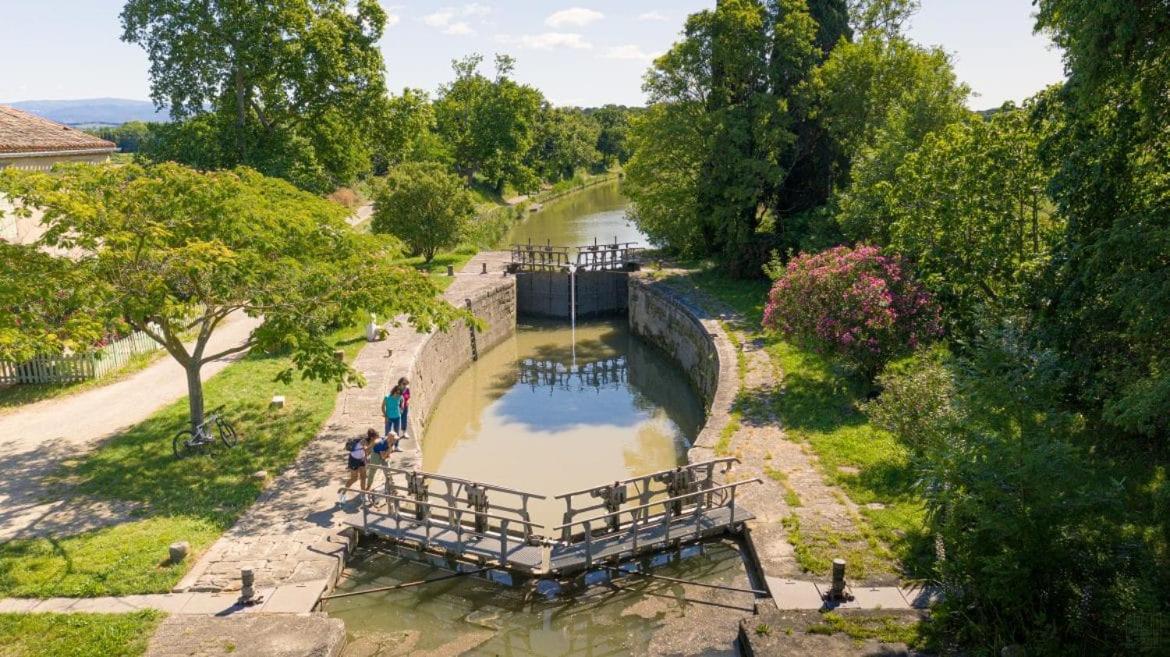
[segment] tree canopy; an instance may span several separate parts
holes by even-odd
[[[474,203],[462,180],[441,165],[433,163],[408,163],[391,170],[377,196],[371,229],[375,232],[393,235],[404,241],[415,255],[420,255],[429,263],[440,249],[454,247],[464,235],[468,224],[474,214]]]
[[[0,173],[0,190],[22,206],[43,208],[46,233],[36,244],[3,246],[19,266],[46,273],[42,277],[18,276],[21,285],[0,295],[6,311],[0,330],[0,358],[19,358],[32,353],[81,347],[104,330],[128,325],[157,341],[187,372],[192,423],[202,421],[201,365],[225,355],[254,348],[290,351],[295,368],[308,377],[343,380],[353,375],[347,364],[335,359],[332,346],[323,338],[329,330],[367,311],[393,316],[405,313],[417,328],[447,324],[457,312],[438,297],[432,283],[414,270],[389,264],[397,249],[390,243],[348,229],[340,206],[248,169],[200,173],[174,163],[145,166],[68,165],[50,174],[9,169]],[[264,320],[244,343],[216,354],[204,351],[211,334],[232,314],[244,314]],[[46,254],[43,249],[68,249],[74,255],[68,258]],[[291,368],[280,375],[286,379],[294,375]]]
[[[219,0],[191,3],[128,0],[122,12],[123,40],[143,46],[150,60],[151,94],[158,107],[168,107],[175,121],[198,120],[196,130],[180,124],[163,130],[159,150],[147,153],[158,159],[176,159],[203,167],[248,165],[266,173],[286,178],[319,193],[351,180],[368,166],[369,148],[365,136],[376,113],[369,111],[385,102],[384,65],[378,43],[386,23],[386,13],[375,0],[288,0],[254,3]],[[211,139],[215,149],[201,149],[201,139]]]

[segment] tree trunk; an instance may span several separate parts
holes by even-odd
[[[197,359],[192,359],[190,363],[185,366],[188,390],[189,412],[192,430],[194,430],[204,422],[204,404],[201,375],[200,375],[202,363]]]

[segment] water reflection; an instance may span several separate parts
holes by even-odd
[[[648,246],[646,238],[629,219],[626,214],[628,200],[619,192],[619,185],[616,181],[597,185],[549,202],[538,212],[533,213],[515,225],[506,240],[506,244],[519,243],[550,244],[561,246],[577,246],[593,243],[595,238],[601,242],[632,242],[641,247]]]
[[[676,466],[685,460],[685,452],[704,421],[704,407],[687,382],[686,374],[664,355],[629,333],[625,319],[583,322],[577,326],[575,356],[571,330],[561,322],[537,322],[521,326],[513,338],[485,354],[449,387],[433,413],[422,443],[424,470],[503,485],[549,496]],[[534,509],[534,521],[550,527],[560,524],[561,509],[553,501]]]

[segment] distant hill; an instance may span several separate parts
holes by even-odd
[[[109,98],[62,100],[34,100],[3,103],[21,110],[44,117],[57,122],[73,126],[118,125],[130,121],[152,121],[161,122],[169,120],[166,110],[158,113],[150,101]]]

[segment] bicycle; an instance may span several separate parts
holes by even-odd
[[[221,412],[224,406],[220,405],[210,412],[206,420],[195,429],[184,429],[177,432],[172,441],[175,457],[181,459],[189,455],[201,452],[206,448],[214,444],[217,436],[226,447],[231,448],[237,444],[238,440],[236,431],[229,421],[224,418]],[[214,424],[216,436],[212,435],[211,428]]]

